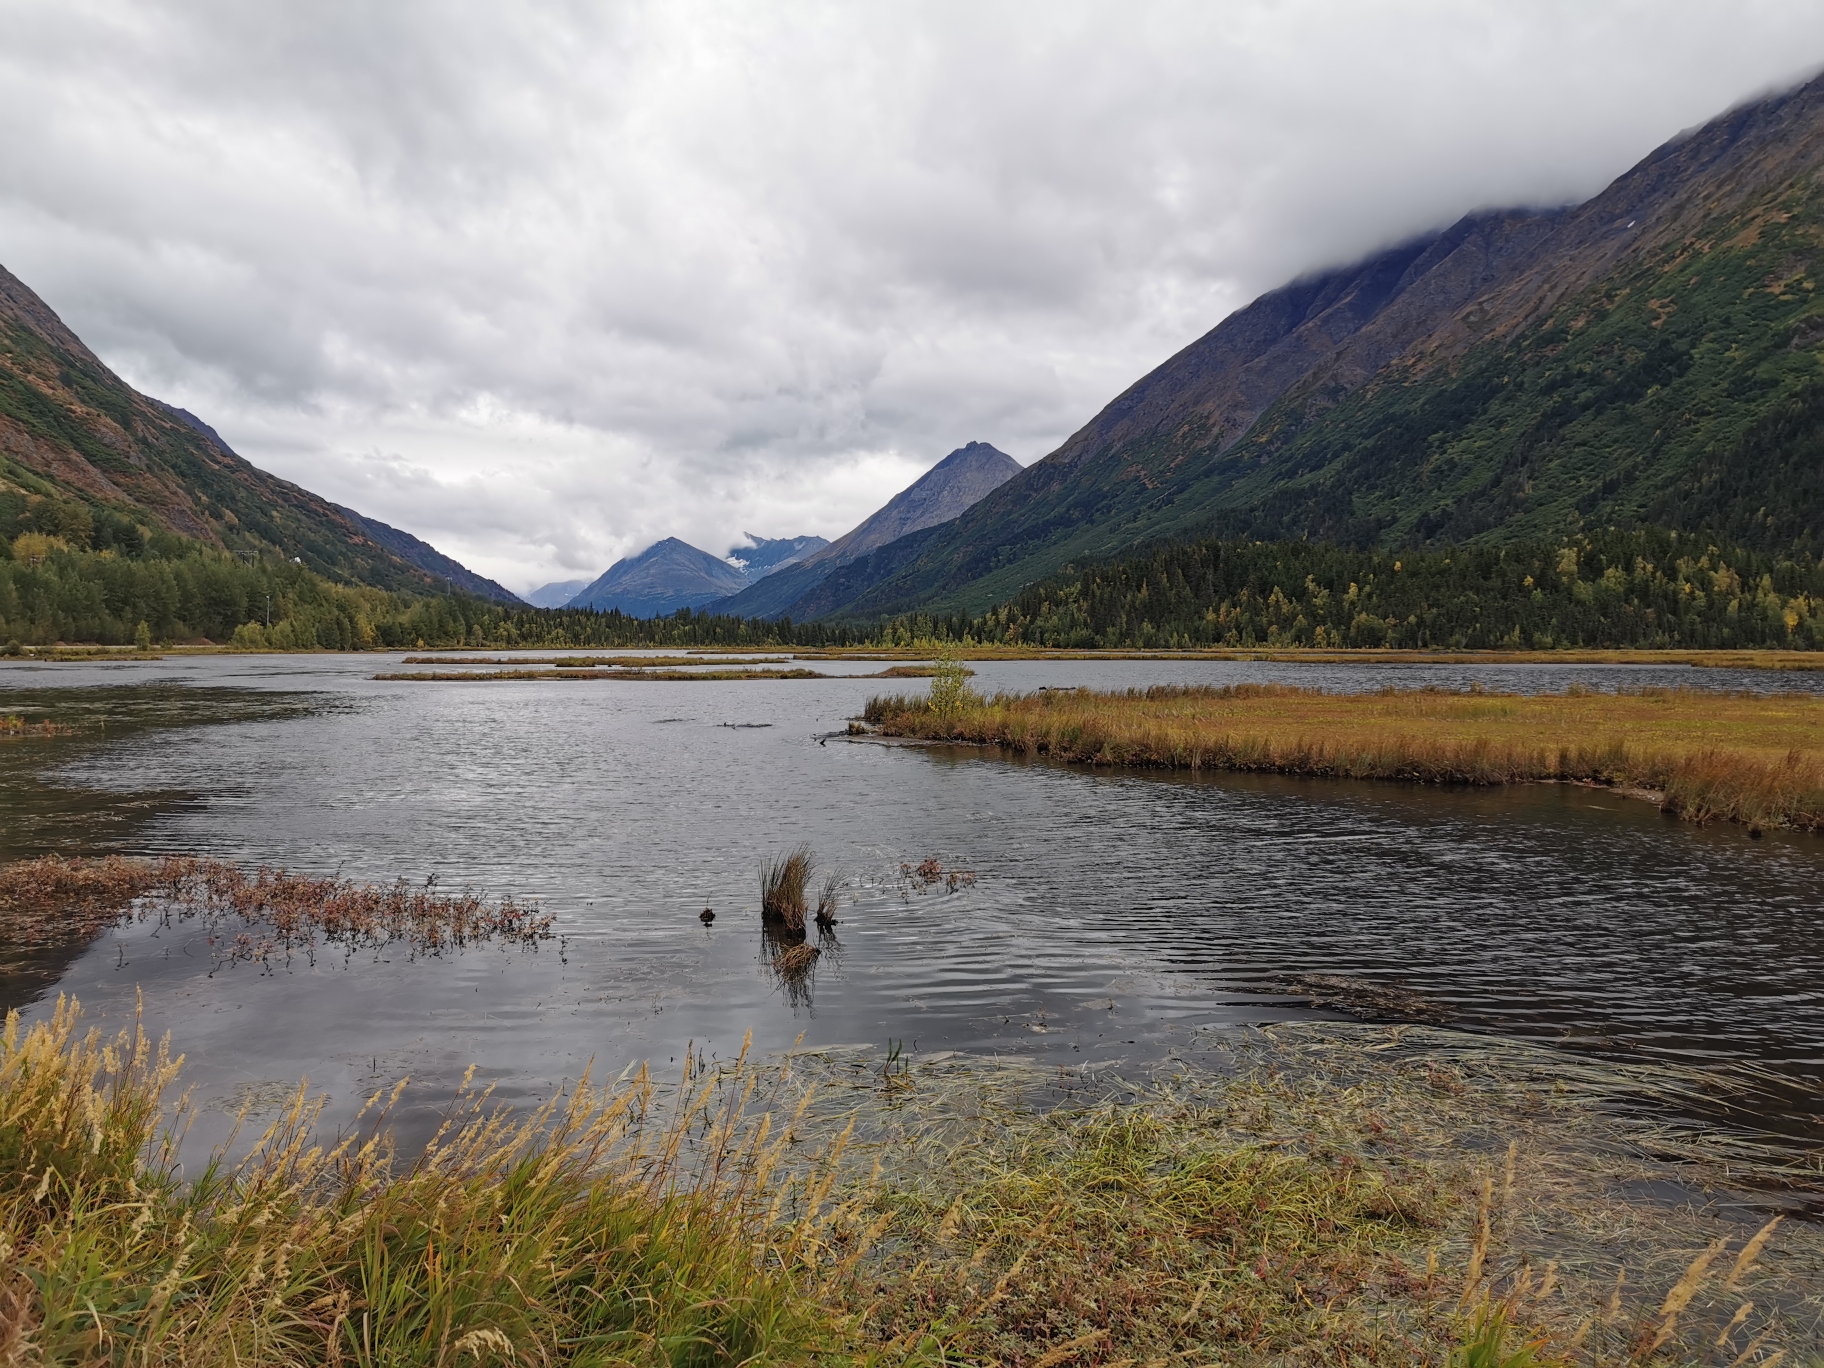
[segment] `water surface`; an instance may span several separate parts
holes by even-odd
[[[1802,1140],[1824,1119],[1824,940],[1818,928],[1824,841],[1677,824],[1643,804],[1582,788],[1539,785],[1489,791],[1262,777],[1113,772],[832,738],[873,692],[923,689],[919,681],[409,683],[373,681],[397,656],[210,657],[127,664],[0,666],[0,710],[70,718],[75,736],[0,746],[0,856],[61,852],[195,853],[368,879],[426,878],[542,900],[564,935],[537,952],[483,948],[426,960],[404,951],[215,970],[190,935],[129,927],[62,961],[15,965],[0,990],[45,1012],[49,993],[76,992],[91,1014],[122,1021],[142,992],[148,1022],[171,1033],[206,1101],[270,1100],[306,1074],[344,1118],[376,1084],[409,1073],[431,1111],[472,1062],[511,1100],[540,1099],[588,1066],[679,1068],[688,1048],[727,1058],[750,1032],[758,1049],[853,1043],[1029,1056],[1067,1068],[1138,1069],[1190,1046],[1198,1029],[1352,1011],[1422,1020],[1614,1058],[1753,1071],[1719,1117]],[[977,688],[1280,680],[1333,688],[1483,685],[1521,691],[1656,686],[1818,689],[1819,676],[1612,666],[1358,665],[1096,660],[983,664]],[[801,840],[846,874],[842,919],[803,994],[778,983],[757,932],[757,864]],[[953,893],[906,883],[900,868],[930,858],[977,876]],[[818,669],[862,675],[878,664],[818,661]]]

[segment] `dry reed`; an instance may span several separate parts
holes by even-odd
[[[1721,819],[1750,825],[1824,830],[1824,697],[1808,694],[1748,694],[1679,689],[1610,694],[1584,690],[1533,696],[1427,690],[1337,694],[1280,685],[1241,685],[1221,688],[1171,686],[1115,693],[1053,690],[981,700],[948,719],[938,717],[917,697],[874,698],[865,716],[887,734],[999,746],[1028,755],[1095,764],[1252,771],[1418,782],[1486,785],[1545,780],[1589,782],[1652,795],[1670,813],[1699,822]]]

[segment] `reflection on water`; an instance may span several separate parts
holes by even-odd
[[[541,1098],[588,1066],[732,1055],[750,1029],[757,1048],[905,1040],[908,1051],[962,1050],[1034,1057],[1067,1066],[1139,1068],[1233,1023],[1347,1014],[1442,1023],[1611,1057],[1759,1069],[1736,1104],[1767,1129],[1803,1135],[1824,1113],[1824,939],[1817,928],[1824,842],[1681,825],[1605,792],[1552,785],[1476,792],[1282,778],[1097,772],[948,751],[830,740],[881,681],[429,685],[372,681],[384,658],[208,658],[130,666],[0,669],[0,708],[32,706],[164,719],[4,752],[8,856],[49,848],[189,852],[388,882],[400,876],[541,899],[565,936],[560,950],[479,949],[430,963],[391,954],[208,978],[196,945],[129,926],[57,970],[57,984],[115,1021],[144,989],[147,1017],[186,1053],[203,1097],[233,1099],[308,1075],[345,1117],[378,1080],[410,1074],[435,1095],[475,1062],[508,1101]],[[1301,666],[1245,663],[1071,661],[980,665],[979,689],[1282,678],[1336,688],[1435,683],[1525,689],[1656,684],[1817,688],[1818,677],[1619,667]],[[763,858],[805,840],[849,873],[839,927],[788,945],[761,927],[756,870]],[[975,880],[907,881],[924,861]],[[865,673],[879,665],[820,661],[819,669]]]

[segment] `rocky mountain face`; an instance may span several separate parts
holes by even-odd
[[[568,602],[566,606],[604,611],[617,610],[630,617],[647,618],[668,615],[684,607],[696,608],[726,597],[746,585],[746,576],[731,564],[676,538],[666,538],[635,556],[622,559]]]
[[[715,606],[715,611],[750,617],[816,616],[819,599],[806,599],[823,581],[837,571],[906,536],[954,519],[1022,471],[1017,461],[986,442],[972,441],[949,455],[850,532],[724,602]]]
[[[731,548],[726,559],[735,564],[750,583],[819,553],[830,544],[828,539],[814,535],[769,539],[746,533],[747,544]]]
[[[1488,211],[1345,268],[1315,274],[1261,297],[1130,387],[1055,452],[997,488],[937,534],[854,561],[807,603],[821,616],[870,616],[913,609],[976,611],[1061,568],[1163,538],[1208,534],[1267,539],[1308,537],[1385,548],[1576,534],[1580,529],[1647,522],[1770,544],[1824,543],[1824,307],[1815,296],[1814,269],[1824,251],[1824,77],[1803,87],[1735,110],[1664,145],[1586,204],[1564,209]]]
[[[359,524],[374,541],[409,563],[446,582],[456,590],[512,606],[526,606],[526,602],[503,586],[474,572],[413,535],[345,507],[336,507]]]
[[[254,554],[278,553],[335,580],[392,589],[434,591],[448,575],[428,572],[386,546],[358,516],[249,464],[195,416],[137,393],[104,366],[37,295],[0,267],[0,503],[38,530],[67,533],[82,545],[140,547],[161,536]]]

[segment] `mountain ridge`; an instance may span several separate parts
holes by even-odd
[[[773,619],[812,613],[829,595],[816,593],[819,585],[832,574],[902,538],[954,519],[1023,469],[1016,460],[986,442],[971,441],[953,451],[846,534],[788,568],[783,568],[730,598],[711,605],[713,612]]]
[[[367,531],[376,542],[409,563],[447,582],[453,589],[504,604],[529,606],[526,601],[500,584],[473,571],[416,536],[345,506],[335,505]]]
[[[1824,161],[1824,78],[1728,112],[1663,144],[1585,203],[1560,209],[1487,210],[1344,267],[1307,275],[1253,301],[1131,385],[1053,452],[983,499],[910,557],[883,557],[882,573],[828,586],[817,615],[859,618],[906,611],[976,611],[1059,569],[1162,537],[1215,533],[1248,537],[1313,536],[1384,545],[1454,536],[1547,535],[1643,510],[1774,407],[1793,401],[1816,357],[1782,369],[1766,338],[1811,313],[1809,263],[1824,241],[1813,177]],[[1728,275],[1728,288],[1702,300],[1703,326],[1678,345],[1711,349],[1710,369],[1672,396],[1680,375],[1667,368],[1655,403],[1718,408],[1715,392],[1735,386],[1725,412],[1653,412],[1646,393],[1604,392],[1608,425],[1595,454],[1577,449],[1600,424],[1558,412],[1546,390],[1569,365],[1611,387],[1694,320],[1667,329],[1681,262],[1687,271]],[[1739,309],[1723,296],[1788,263],[1792,288],[1781,309]],[[1483,459],[1476,448],[1519,440],[1499,424],[1539,427],[1530,451]],[[1493,390],[1518,367],[1539,398],[1529,406]],[[1773,377],[1760,393],[1724,355],[1732,346]],[[1426,452],[1446,446],[1462,477],[1453,486]],[[1663,441],[1664,459],[1640,457],[1674,423],[1692,431]],[[1637,317],[1655,299],[1662,313]]]
[[[628,617],[647,618],[667,615],[687,606],[694,609],[729,595],[747,584],[744,575],[736,567],[675,537],[667,537],[631,557],[622,558],[563,606],[570,608],[588,608],[603,612],[617,609]]]
[[[137,552],[163,536],[254,556],[276,554],[339,582],[422,593],[438,591],[446,582],[508,602],[518,599],[418,539],[262,470],[238,455],[209,424],[187,410],[140,393],[116,376],[36,293],[0,266],[0,494],[38,509],[35,520],[87,525],[110,546]]]

